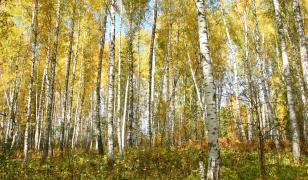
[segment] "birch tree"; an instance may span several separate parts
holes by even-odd
[[[44,109],[43,108],[45,104],[45,98],[46,100],[45,93],[46,95],[46,90],[47,82],[46,84],[47,78],[47,74],[49,70],[50,52],[50,34],[48,31],[47,49],[45,63],[43,74],[41,82],[40,98],[38,106],[38,110],[36,118],[35,131],[35,149],[38,150],[40,149],[40,138],[41,130],[40,126],[42,122],[41,123],[42,114]]]
[[[119,35],[118,58],[118,71],[117,76],[118,74],[117,85],[117,110],[116,114],[117,122],[117,133],[118,141],[119,153],[120,157],[123,157],[122,144],[122,139],[121,141],[122,134],[121,136],[122,129],[121,131],[122,126],[121,119],[121,74],[122,52],[122,32],[123,18],[122,20],[123,5],[121,1],[120,4],[120,25],[119,29],[120,29]]]
[[[292,3],[293,16],[295,21],[296,28],[299,40],[300,54],[301,63],[302,67],[303,77],[304,75],[305,86],[306,92],[308,89],[308,64],[307,47],[305,33],[303,19],[301,12],[299,1],[300,0],[293,0]]]
[[[273,132],[274,140],[276,148],[278,148],[280,147],[279,142],[278,131],[277,126],[276,119],[274,116],[272,105],[271,106],[270,99],[269,94],[270,94],[267,89],[266,82],[265,84],[266,72],[264,67],[264,69],[262,73],[262,77],[264,78],[262,81],[262,87],[264,98],[266,105],[269,119],[274,127],[270,126],[270,131],[272,131]],[[260,43],[260,36],[258,19],[257,17],[256,4],[255,0],[253,0],[252,5],[252,11],[254,20],[255,30],[255,48],[256,52],[257,62],[260,62],[265,66],[265,60],[262,55]]]
[[[62,105],[62,113],[61,132],[61,143],[60,147],[62,153],[64,150],[66,135],[67,116],[67,104],[69,89],[69,82],[71,62],[73,48],[73,44],[75,29],[75,17],[76,5],[76,1],[74,1],[72,15],[70,27],[71,28],[69,36],[69,45],[67,54],[66,65],[64,89]]]
[[[153,112],[152,108],[153,104],[153,100],[154,88],[153,89],[154,81],[154,73],[153,75],[154,69],[153,71],[154,60],[153,55],[155,52],[154,46],[155,42],[156,25],[157,19],[157,8],[158,0],[154,0],[153,15],[153,21],[151,35],[150,49],[149,62],[149,72],[148,77],[149,83],[149,87],[148,106],[148,127],[149,141],[150,149],[152,146],[152,128]]]
[[[98,146],[99,154],[102,155],[104,154],[104,150],[102,137],[101,122],[101,79],[102,65],[103,55],[105,40],[106,25],[107,17],[107,7],[104,7],[100,27],[101,34],[99,48],[99,54],[97,71],[96,90],[96,104],[95,111],[96,121],[96,125],[98,132],[97,136],[98,140]]]
[[[300,145],[297,120],[296,121],[296,116],[294,108],[294,98],[292,93],[291,80],[290,70],[289,59],[287,52],[286,44],[285,39],[284,26],[282,22],[279,0],[273,0],[275,15],[276,24],[278,32],[280,44],[281,45],[282,63],[282,71],[285,83],[287,99],[287,104],[292,133],[292,147],[293,157],[295,161],[299,160],[300,154]]]
[[[42,157],[44,161],[48,156],[50,141],[51,135],[52,121],[52,117],[54,102],[54,90],[55,72],[57,56],[58,48],[58,41],[60,28],[61,8],[62,1],[61,0],[57,0],[56,17],[56,23],[54,33],[54,39],[52,55],[50,65],[50,71],[48,75],[48,84],[47,101],[48,99],[47,110],[46,127],[45,134],[44,151]]]
[[[216,113],[216,98],[213,74],[210,54],[208,34],[207,20],[205,0],[195,0],[197,12],[198,29],[201,60],[204,77],[205,85],[205,103],[207,108],[208,128],[208,139],[209,155],[207,173],[207,179],[219,179],[220,159],[220,152],[218,140],[219,128]]]
[[[35,65],[37,53],[37,40],[38,32],[37,28],[38,24],[38,16],[37,18],[38,10],[38,0],[35,0],[32,14],[31,33],[31,34],[32,56],[30,68],[30,73],[29,88],[28,101],[27,106],[26,123],[24,141],[24,161],[26,161],[28,156],[29,136],[29,132],[31,117],[32,104],[33,92],[34,77]]]
[[[115,1],[113,0],[111,1],[110,10],[111,23],[110,32],[110,38],[109,55],[108,76],[108,127],[108,161],[109,165],[113,165],[114,161],[113,142],[113,128],[114,108],[114,81],[115,77],[114,72],[115,50],[115,11],[114,7],[115,5]]]
[[[253,121],[253,109],[254,103],[253,94],[252,87],[253,89],[252,82],[252,75],[251,68],[249,60],[249,49],[248,30],[248,9],[249,8],[245,7],[244,14],[244,37],[245,55],[245,64],[246,72],[245,70],[248,87],[249,104],[248,108],[247,127],[248,125],[247,131],[248,129],[248,141],[252,142],[251,141],[253,137],[253,129],[252,125]]]

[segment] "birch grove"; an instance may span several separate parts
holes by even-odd
[[[308,132],[308,69],[306,29],[305,21],[307,5],[304,0],[218,0],[214,1],[194,0],[44,0],[0,1],[0,179],[45,179],[51,177],[57,179],[244,179],[306,179],[306,171]]]

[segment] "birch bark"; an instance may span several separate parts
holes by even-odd
[[[104,150],[102,137],[101,122],[101,93],[100,95],[101,89],[101,80],[102,64],[104,48],[105,40],[106,25],[107,17],[107,7],[104,7],[105,9],[102,16],[103,16],[102,19],[100,30],[101,30],[101,34],[99,48],[99,54],[97,71],[96,90],[96,102],[95,113],[96,125],[98,132],[97,136],[98,142],[98,146],[99,154],[102,155],[104,154]]]
[[[72,54],[72,50],[74,37],[75,27],[75,18],[76,2],[74,2],[73,7],[73,14],[71,20],[71,28],[69,38],[69,45],[67,54],[66,65],[65,81],[63,97],[62,106],[62,116],[61,129],[62,133],[61,140],[60,148],[62,153],[63,153],[65,144],[66,134],[67,116],[67,104],[69,83],[70,69],[71,60]]]
[[[30,71],[29,90],[27,106],[26,123],[26,125],[24,139],[24,161],[26,161],[28,156],[29,136],[29,132],[31,117],[32,103],[33,91],[34,77],[35,65],[37,53],[37,39],[38,33],[37,29],[38,23],[38,16],[37,18],[38,10],[38,0],[35,0],[34,2],[34,6],[32,14],[32,20],[31,27],[32,33],[31,37],[32,53],[32,57],[30,67]]]
[[[55,72],[57,55],[58,47],[58,41],[60,26],[60,22],[61,14],[60,16],[61,10],[61,5],[62,1],[61,0],[57,0],[56,20],[56,24],[54,34],[54,43],[51,61],[50,73],[48,77],[48,90],[47,97],[48,101],[47,110],[46,129],[45,134],[44,151],[42,157],[44,161],[48,156],[48,153],[50,144],[50,140],[52,125],[52,117],[54,101],[54,90]]]
[[[113,128],[114,108],[114,78],[115,80],[114,71],[115,51],[115,6],[115,2],[116,1],[112,0],[110,7],[110,15],[111,19],[110,36],[109,58],[108,73],[108,120],[108,157],[108,164],[112,166],[114,162],[113,141]]]
[[[282,63],[282,69],[286,88],[287,100],[287,105],[289,114],[289,118],[291,126],[292,134],[292,147],[293,157],[295,161],[299,160],[300,156],[300,151],[298,127],[294,106],[294,98],[292,93],[291,80],[289,61],[289,57],[288,57],[285,39],[284,26],[282,22],[281,14],[279,4],[279,0],[273,0],[275,15],[276,23],[278,31],[280,44],[281,45]]]
[[[292,3],[293,14],[295,21],[296,28],[299,39],[300,54],[301,60],[302,69],[305,83],[305,88],[307,92],[308,89],[308,64],[307,47],[305,33],[303,19],[300,8],[299,1],[300,0],[293,0]]]
[[[152,29],[151,38],[150,48],[149,63],[149,72],[148,76],[149,84],[149,88],[148,107],[148,127],[149,141],[150,149],[152,146],[152,128],[153,112],[152,108],[154,100],[154,98],[152,97],[154,93],[154,88],[152,88],[152,82],[154,86],[154,73],[153,75],[154,69],[153,71],[154,58],[153,56],[155,52],[154,46],[155,42],[156,25],[157,17],[157,1],[159,0],[154,0],[153,19]]]
[[[220,153],[218,140],[219,130],[219,124],[217,120],[216,111],[216,98],[214,82],[210,53],[209,45],[207,21],[205,8],[205,4],[204,0],[195,0],[197,13],[199,40],[202,68],[205,82],[205,102],[207,106],[208,130],[208,140],[209,154],[207,174],[207,179],[215,180],[219,179]]]

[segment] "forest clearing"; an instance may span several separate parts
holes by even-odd
[[[308,82],[307,17],[308,3],[304,0],[0,0],[0,179],[206,179],[210,180],[227,179],[308,179]]]

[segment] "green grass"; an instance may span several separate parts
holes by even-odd
[[[92,152],[85,152],[78,150],[71,152],[63,157],[54,157],[43,163],[38,159],[30,159],[25,165],[19,160],[11,160],[7,157],[2,156],[0,159],[0,179],[199,179],[199,160],[203,160],[206,164],[207,155],[197,148],[191,147],[178,149],[154,148],[151,150],[127,149],[124,160],[116,159],[114,167],[110,169],[107,165],[107,156],[101,157]],[[258,156],[257,152],[253,150],[246,151],[235,148],[221,149],[221,169],[220,173],[221,179],[259,179]],[[308,179],[307,164],[308,158],[304,157],[299,164],[293,163],[291,153],[283,151],[266,152],[266,168],[268,179]]]

